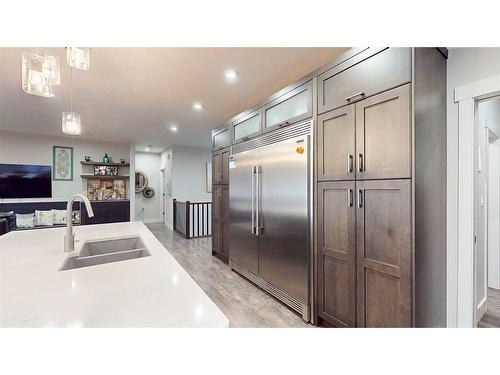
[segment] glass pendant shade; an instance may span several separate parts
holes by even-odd
[[[25,92],[29,94],[45,97],[53,97],[54,95],[52,91],[52,79],[50,73],[49,75],[47,69],[52,67],[54,60],[49,57],[28,52],[22,52],[22,87]]]
[[[81,118],[79,114],[74,112],[63,112],[62,115],[62,129],[63,133],[71,135],[80,135],[81,133]]]
[[[60,68],[59,57],[46,52],[45,56],[45,60],[42,66],[42,69],[44,73],[50,80],[53,86],[61,84],[60,75]]]
[[[90,48],[86,47],[67,47],[67,61],[68,65],[78,69],[85,70],[89,70],[90,66]]]

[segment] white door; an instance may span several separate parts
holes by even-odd
[[[487,187],[486,183],[487,179],[487,137],[488,131],[483,120],[478,115],[481,110],[481,105],[476,113],[475,160],[475,216],[474,220],[475,224],[474,268],[475,275],[474,280],[474,312],[476,325],[485,313],[487,308],[487,210],[486,206],[487,202]]]
[[[487,207],[488,223],[488,288],[500,289],[500,139],[494,133],[490,132],[488,139],[488,203]]]

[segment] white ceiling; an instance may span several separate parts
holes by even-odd
[[[73,70],[73,110],[82,116],[82,137],[114,141],[131,141],[139,151],[147,145],[153,145],[152,151],[160,151],[174,144],[210,147],[211,129],[331,60],[347,48],[91,48],[90,71]],[[5,130],[53,135],[61,135],[61,112],[70,110],[70,68],[65,62],[65,48],[48,48],[52,52],[59,55],[61,60],[61,86],[54,86],[55,98],[44,98],[25,94],[21,87],[21,53],[33,48],[0,48],[0,130]],[[224,71],[230,68],[239,71],[239,80],[231,85],[225,82]],[[195,101],[203,102],[204,108],[201,112],[193,111],[192,106]],[[178,125],[178,132],[173,133],[168,129],[171,124]]]

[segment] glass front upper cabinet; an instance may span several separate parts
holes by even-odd
[[[241,120],[237,120],[237,122],[233,123],[233,141],[236,142],[245,140],[251,137],[259,134],[260,132],[261,124],[260,126],[261,121],[260,110],[247,116]]]
[[[311,81],[287,93],[275,100],[271,102],[264,107],[264,123],[265,131],[271,130],[275,128],[285,126],[302,120],[312,116],[312,83]]]
[[[230,145],[229,128],[227,125],[226,127],[220,128],[215,129],[212,133],[213,143],[213,150],[219,150],[229,146]]]

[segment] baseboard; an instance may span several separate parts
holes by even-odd
[[[157,223],[161,223],[162,221],[162,219],[158,218],[155,218],[151,219],[145,219],[141,221],[146,224]]]
[[[476,325],[481,319],[486,312],[487,310],[487,295],[480,303],[477,308]]]

